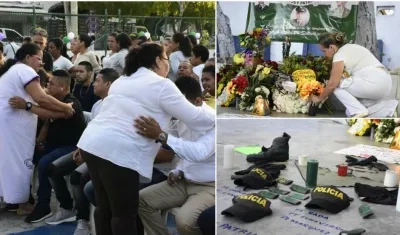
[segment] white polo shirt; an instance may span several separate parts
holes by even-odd
[[[103,101],[100,113],[89,124],[82,135],[78,145],[80,149],[118,165],[124,167],[137,171],[141,176],[140,182],[149,182],[151,179],[154,160],[161,145],[153,140],[139,135],[134,127],[134,119],[140,116],[153,117],[159,124],[161,128],[165,130],[167,128],[172,117],[179,119],[187,125],[189,129],[203,133],[213,128],[215,124],[215,111],[212,109],[206,109],[192,105],[181,93],[177,87],[168,79],[164,78],[149,70],[142,67],[135,73],[130,76],[122,76],[111,85],[108,95]]]

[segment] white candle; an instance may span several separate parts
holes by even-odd
[[[395,187],[398,183],[398,176],[397,172],[389,170],[387,170],[385,174],[384,182],[384,186],[389,187]]]
[[[396,207],[396,211],[400,212],[400,190],[398,190],[398,193]],[[400,188],[400,185],[399,186]]]
[[[300,157],[299,155],[298,161],[298,165],[301,166],[305,166],[307,165],[308,157],[305,155],[301,155]]]
[[[232,169],[234,166],[234,145],[225,145],[224,148],[224,161],[223,168],[226,169]]]

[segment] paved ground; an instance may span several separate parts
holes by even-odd
[[[15,212],[0,212],[0,235],[73,235],[76,228],[76,222],[66,223],[58,225],[53,226],[51,225],[47,225],[43,222],[35,223],[36,224],[25,223],[24,220],[25,216],[17,216]],[[170,214],[167,221],[167,224],[170,235],[177,235],[175,219],[173,215]],[[52,196],[51,207],[54,214],[56,210],[58,205],[54,192]],[[94,208],[92,208],[92,214]],[[92,235],[96,235],[93,232]],[[94,225],[92,223],[92,228]]]
[[[358,208],[362,203],[355,194],[353,188],[341,188],[344,192],[355,199],[347,209],[336,215],[328,214],[322,211],[315,211],[311,214],[304,206],[306,202],[296,206],[284,203],[276,199],[272,201],[273,214],[269,216],[252,223],[244,223],[237,220],[220,215],[221,211],[230,206],[233,195],[239,195],[243,193],[242,189],[234,185],[230,178],[234,171],[247,168],[249,164],[245,162],[245,156],[235,153],[235,158],[238,168],[230,170],[222,170],[223,158],[223,144],[232,144],[236,146],[257,145],[265,145],[269,146],[274,138],[286,132],[292,136],[290,143],[290,159],[297,159],[299,155],[306,154],[310,157],[319,160],[321,166],[332,168],[336,165],[344,162],[344,156],[335,154],[332,152],[357,144],[367,144],[387,147],[387,145],[374,143],[368,137],[355,137],[345,131],[349,128],[342,124],[335,123],[331,120],[301,119],[294,119],[286,120],[280,119],[226,120],[219,119],[217,123],[217,138],[218,142],[217,149],[218,163],[217,180],[217,228],[218,234],[279,235],[339,234],[342,229],[348,230],[361,227],[367,230],[366,235],[391,235],[400,234],[400,213],[395,211],[395,206],[386,206],[374,204],[369,204],[375,213],[374,217],[363,220],[358,212]],[[290,167],[282,172],[281,176],[293,180],[295,184],[305,185],[297,169]]]
[[[340,118],[346,117],[344,111],[341,111],[335,110],[332,115],[326,112],[317,114],[317,116],[312,117],[307,114],[294,114],[282,113],[273,111],[270,116],[265,116],[265,118],[271,118],[271,117],[275,118],[279,117],[280,118],[325,118],[342,117]],[[219,118],[256,118],[260,116],[255,116],[250,113],[252,112],[241,111],[236,109],[232,107],[217,107],[217,114]]]

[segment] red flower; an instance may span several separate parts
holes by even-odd
[[[266,63],[267,65],[271,65],[272,61],[271,60],[267,60]]]
[[[219,83],[222,78],[221,74],[219,73],[217,73],[217,83]]]
[[[304,58],[301,62],[304,66],[307,62]]]
[[[278,69],[278,65],[274,60],[271,64],[273,69],[276,70]]]
[[[249,85],[248,79],[245,76],[241,75],[239,76],[235,79],[232,81],[233,85],[237,85],[236,86],[237,91],[241,94]]]

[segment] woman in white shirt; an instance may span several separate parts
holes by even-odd
[[[91,37],[86,34],[81,34],[75,39],[74,40],[74,49],[79,50],[79,53],[74,63],[75,66],[79,65],[79,63],[83,61],[87,61],[91,63],[93,68],[94,73],[96,73],[96,74],[102,69],[97,59],[96,55],[92,52],[87,49],[90,47],[92,41]]]
[[[108,97],[104,99],[100,112],[85,130],[77,146],[81,151],[81,155],[87,164],[90,172],[96,197],[95,223],[97,235],[107,235],[136,234],[136,219],[138,207],[138,199],[139,195],[138,188],[139,181],[143,183],[150,182],[151,178],[154,160],[160,146],[158,142],[142,136],[135,131],[132,121],[140,116],[151,116],[160,124],[161,128],[167,128],[172,117],[179,119],[187,125],[190,130],[205,132],[213,128],[215,121],[215,112],[210,109],[206,110],[196,107],[186,100],[177,87],[169,79],[165,79],[169,70],[169,63],[163,46],[156,43],[146,43],[141,46],[130,51],[126,59],[126,64],[123,75],[113,83],[108,93]],[[160,132],[160,141],[166,137]],[[130,187],[121,187],[126,184]]]
[[[118,46],[116,40],[117,33],[112,33],[108,35],[107,43],[109,51],[110,49],[111,51],[107,56],[103,58],[102,62],[103,68],[111,68],[111,64],[110,57],[115,54],[118,50]]]
[[[125,58],[129,51],[128,51],[131,44],[132,43],[130,38],[127,34],[123,33],[121,33],[116,36],[116,42],[117,52],[112,55],[106,60],[107,64],[103,64],[104,68],[109,68],[113,69],[117,71],[119,75],[122,75],[125,65]]]
[[[66,48],[62,40],[58,38],[54,38],[56,39],[51,39],[49,42],[48,48],[48,52],[52,55],[53,59],[53,71],[62,69],[67,71],[71,73],[74,66],[72,62],[67,58]]]
[[[176,81],[179,64],[183,61],[189,60],[192,54],[192,45],[190,40],[188,37],[181,33],[177,33],[173,35],[171,43],[169,48],[172,52],[169,58],[170,62],[170,68],[168,76],[168,78],[175,82],[175,79]]]
[[[367,49],[359,45],[353,44],[346,44],[344,34],[339,32],[334,34],[328,33],[321,36],[319,40],[321,50],[324,52],[326,57],[332,58],[332,67],[329,81],[322,94],[318,96],[313,96],[312,99],[315,102],[320,102],[333,93],[346,108],[346,115],[357,118],[365,117],[369,115],[368,108],[384,99],[390,91],[392,86],[391,76],[386,69],[372,53]]]
[[[22,110],[12,108],[13,100],[11,97],[18,96],[28,101],[26,105],[26,110],[29,111],[33,107],[32,103],[38,103],[42,108],[54,111],[63,112],[71,116],[74,112],[71,104],[65,104],[46,94],[40,85],[38,71],[41,66],[43,53],[37,44],[25,44],[16,52],[15,59],[9,59],[6,63],[0,70],[0,146],[1,150],[0,159],[0,195],[6,203],[15,204],[20,204],[20,208],[24,210],[30,194],[30,185],[33,167],[32,161],[35,145],[35,140],[37,124],[37,116],[33,113]]]

